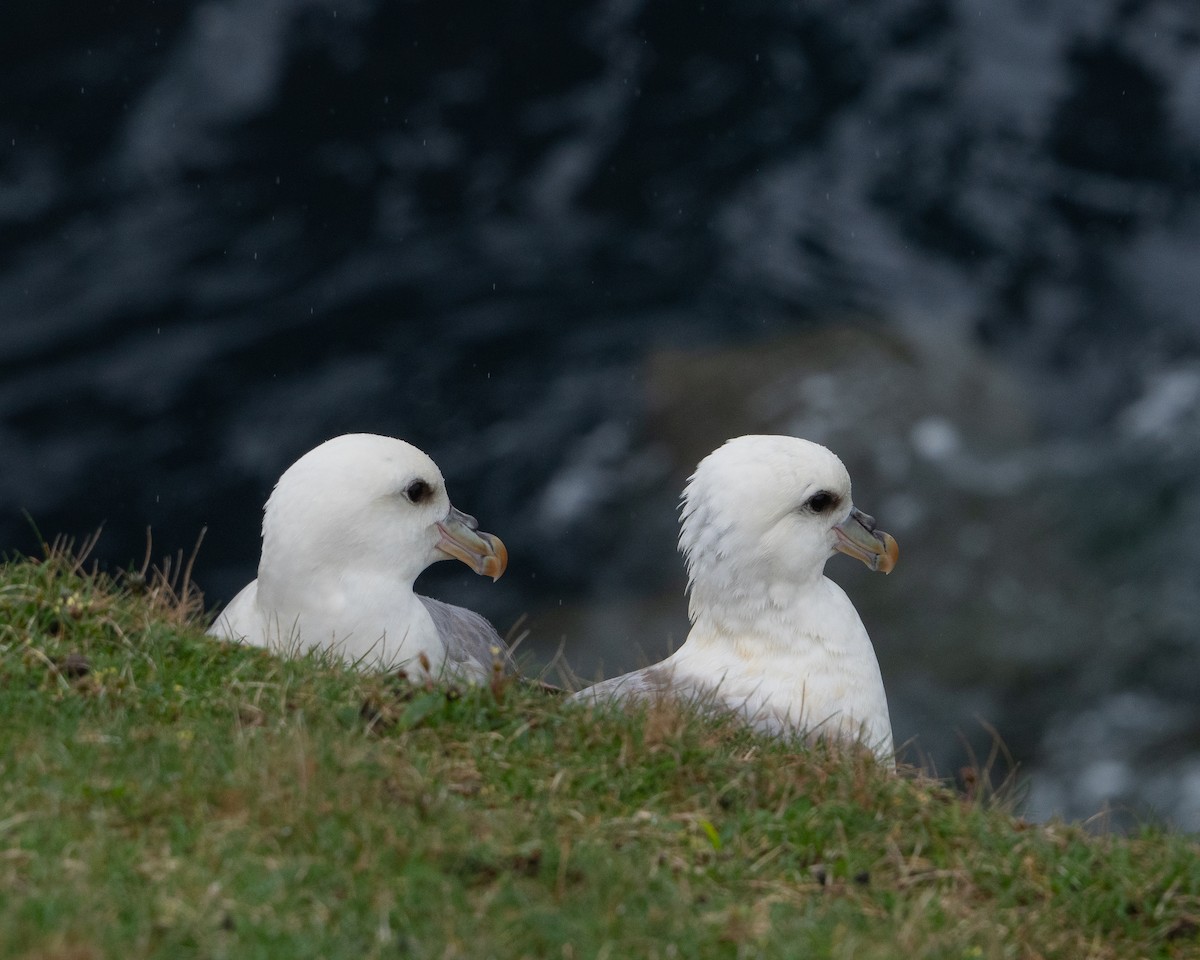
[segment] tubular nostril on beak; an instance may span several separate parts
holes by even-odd
[[[479,526],[478,522],[476,518],[453,507],[451,509],[451,516],[471,530],[477,530]]]
[[[856,518],[859,523],[869,532],[874,533],[877,525],[875,518],[858,510]]]

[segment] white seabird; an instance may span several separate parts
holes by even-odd
[[[477,613],[413,593],[414,581],[425,568],[438,560],[458,559],[482,575],[498,579],[507,565],[507,551],[499,538],[479,530],[476,520],[452,507],[441,472],[429,456],[405,441],[367,433],[338,436],[309,451],[282,474],[265,506],[258,577],[241,590],[216,619],[209,633],[290,654],[323,647],[364,668],[420,667],[435,677],[445,673],[486,681],[496,661],[512,667],[506,645],[487,621]]]
[[[684,643],[667,660],[581,690],[571,699],[590,702],[675,696],[739,714],[755,727],[772,735],[862,742],[886,765],[894,766],[892,734],[885,691],[874,649],[854,606],[842,589],[822,574],[826,562],[836,550],[855,557],[877,572],[889,573],[899,556],[895,540],[852,504],[850,478],[840,459],[822,445],[789,436],[744,436],[730,440],[701,461],[683,493],[679,546],[687,563],[691,629]]]

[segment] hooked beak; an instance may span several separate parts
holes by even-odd
[[[502,575],[507,565],[507,551],[502,541],[496,536],[478,530],[478,523],[475,518],[451,507],[447,517],[437,523],[441,538],[436,548],[448,557],[459,560],[471,568],[476,574],[489,576],[494,582]]]
[[[833,528],[837,541],[835,549],[861,561],[873,571],[889,574],[898,560],[898,546],[894,538],[885,532],[877,530],[874,518],[853,507],[848,517]]]

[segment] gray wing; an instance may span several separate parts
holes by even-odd
[[[569,701],[595,704],[627,700],[640,700],[653,699],[675,692],[673,688],[671,672],[658,666],[651,666],[646,668],[602,681],[578,691],[570,696]]]
[[[448,661],[455,667],[473,672],[481,669],[485,677],[490,676],[493,664],[499,662],[507,673],[516,672],[516,665],[505,641],[485,618],[473,611],[418,594],[418,597],[433,620],[434,625],[446,648]]]
[[[684,675],[660,664],[603,681],[574,693],[567,701],[595,705],[613,703],[654,701],[664,697],[671,697],[698,708],[702,713],[714,716],[732,716],[773,737],[798,738],[811,745],[821,739],[854,740],[853,736],[846,738],[836,726],[827,730],[822,722],[810,729],[796,726],[788,714],[775,712],[767,704],[750,716],[745,698],[732,698],[722,695],[719,682],[715,685],[701,678]],[[895,767],[889,751],[881,761]]]
[[[714,683],[708,678],[689,675],[663,662],[620,676],[603,681],[574,693],[567,701],[596,705],[627,702],[641,703],[659,701],[666,697],[690,705],[703,713],[711,715],[737,715],[745,719],[744,704],[737,700],[732,700],[722,695],[720,682]]]

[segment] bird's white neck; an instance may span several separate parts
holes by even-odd
[[[718,560],[699,560],[692,565],[689,599],[689,615],[695,632],[732,637],[760,636],[765,640],[776,638],[783,640],[804,632],[807,624],[820,618],[829,601],[829,587],[834,585],[823,576],[823,565],[814,567],[808,577],[797,580],[793,571],[785,577],[773,577],[763,570],[746,571]]]
[[[823,576],[801,583],[743,581],[717,593],[700,579],[693,584],[691,603],[692,628],[685,643],[669,658],[674,669],[686,676],[705,678],[721,690],[723,699],[745,713],[755,725],[772,732],[789,729],[835,732],[840,739],[861,739],[890,765],[893,746],[887,704],[874,648],[852,603],[838,585]]]
[[[405,606],[415,600],[413,589],[415,578],[397,574],[393,571],[358,567],[351,562],[333,563],[321,557],[319,562],[304,561],[303,557],[312,554],[290,555],[275,551],[268,555],[265,550],[258,569],[259,600],[262,605],[276,609],[297,609],[358,600],[378,604],[383,597],[389,605],[398,604]]]
[[[332,573],[305,571],[303,577],[265,565],[260,566],[258,602],[261,609],[279,620],[279,627],[296,632],[301,648],[320,646],[339,650],[346,659],[386,667],[421,660],[422,653],[436,676],[445,660],[445,649],[431,617],[413,590],[412,580],[371,571],[339,571]],[[404,636],[396,635],[395,624],[405,624]]]

